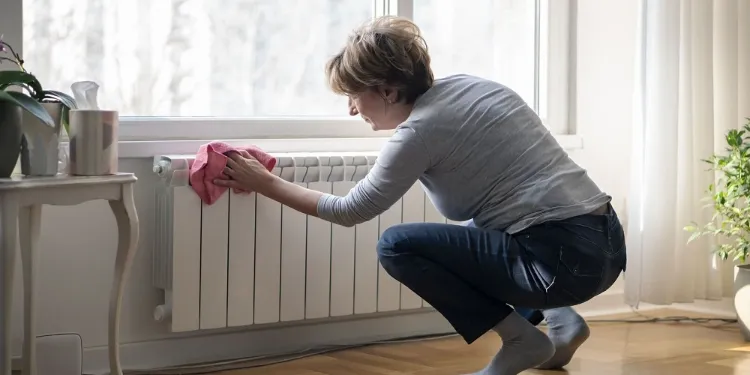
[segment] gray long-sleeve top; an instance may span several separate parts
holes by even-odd
[[[325,195],[319,200],[317,208],[319,217],[337,224],[351,226],[373,219],[395,203],[419,180],[429,198],[441,214],[454,221],[474,220],[477,227],[504,230],[512,234],[539,223],[567,218],[587,213],[610,201],[611,197],[601,191],[584,170],[571,159],[534,112],[517,93],[499,83],[467,75],[457,75],[437,80],[432,88],[418,99],[408,119],[397,128],[394,134],[382,149],[372,170],[344,197]]]

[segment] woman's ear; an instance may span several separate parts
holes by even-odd
[[[397,90],[390,86],[385,85],[379,87],[379,92],[381,97],[385,99],[387,103],[391,104],[395,103],[399,101],[398,95],[398,91]]]
[[[354,102],[350,96],[348,100],[349,115],[351,116],[355,116],[359,114],[359,112]]]

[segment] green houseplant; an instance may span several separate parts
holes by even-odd
[[[76,106],[75,100],[70,96],[62,92],[44,89],[38,79],[24,68],[24,62],[20,55],[0,36],[0,63],[10,63],[14,69],[0,71],[0,178],[9,176],[16,165],[23,141],[23,133],[26,132],[28,138],[32,138],[35,134],[40,132],[40,126],[47,127],[44,131],[53,133],[56,141],[62,126],[68,132],[68,111]],[[32,118],[23,118],[22,113],[31,114]],[[57,155],[58,150],[46,150]]]
[[[717,177],[716,183],[709,186],[707,199],[714,210],[713,219],[701,226],[694,223],[684,229],[693,233],[688,242],[702,236],[713,236],[719,239],[715,252],[724,260],[731,260],[738,263],[735,269],[735,308],[746,340],[750,341],[750,266],[747,262],[750,254],[750,197],[750,117],[742,129],[731,129],[726,135],[726,152],[722,154],[714,154],[706,160]]]

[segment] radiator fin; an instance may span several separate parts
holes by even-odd
[[[259,324],[279,322],[280,318],[280,300],[281,258],[280,250],[282,234],[281,230],[282,208],[280,204],[262,195],[256,195],[256,250],[255,289],[255,304],[254,323]]]
[[[306,284],[305,319],[312,319],[329,317],[330,304],[331,272],[331,236],[332,224],[317,217],[308,217],[306,241],[307,245],[306,268]],[[332,184],[328,182],[315,182],[308,184],[310,189],[328,194],[332,193]]]
[[[281,264],[281,321],[288,321],[301,320],[305,318],[306,276],[307,268],[306,264],[307,258],[307,228],[308,224],[307,216],[287,206],[282,206],[282,215]],[[299,185],[306,186],[301,182]]]
[[[175,332],[199,330],[200,325],[201,245],[200,238],[202,217],[201,212],[201,201],[190,187],[176,187],[173,191],[173,224],[172,235],[173,251],[170,251],[172,257],[171,264],[173,305],[172,310],[172,325]]]
[[[332,225],[331,231],[331,316],[345,316],[354,314],[355,272],[355,262],[355,228],[349,228],[337,225]],[[355,186],[355,182],[343,181],[338,182],[334,182],[332,190],[335,195],[343,196]]]
[[[250,325],[254,324],[254,292],[256,263],[255,265],[256,227],[256,194],[238,194],[230,191],[229,227],[228,279],[227,322],[228,327],[237,327]]]

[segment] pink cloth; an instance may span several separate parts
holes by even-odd
[[[192,187],[204,203],[210,205],[217,201],[227,189],[226,187],[218,186],[213,183],[216,178],[224,179],[228,178],[223,173],[227,163],[228,153],[233,152],[246,151],[270,171],[274,168],[277,162],[276,158],[266,153],[260,149],[254,146],[242,147],[234,147],[222,142],[213,142],[200,146],[195,159],[190,168],[190,173],[189,180]]]

